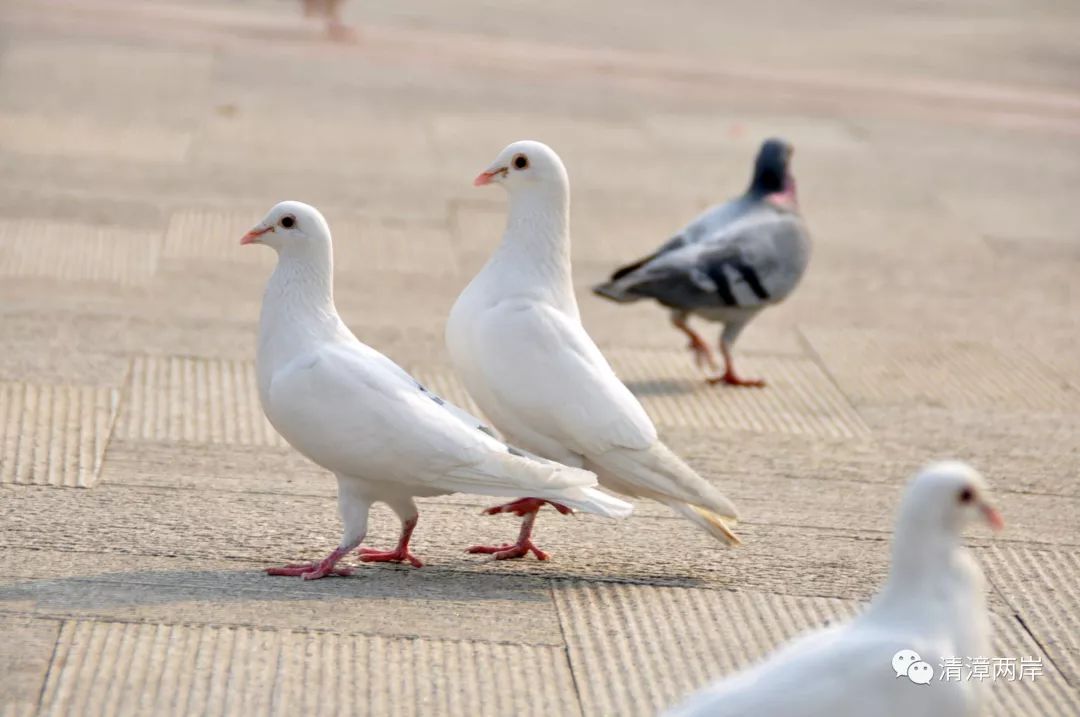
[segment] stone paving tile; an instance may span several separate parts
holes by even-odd
[[[71,37],[62,39],[54,38],[15,39],[5,46],[4,63],[0,67],[0,107],[10,110],[65,115],[85,113],[101,120],[137,118],[145,122],[180,129],[197,121],[202,113],[201,101],[210,83],[214,64],[212,52],[114,43]],[[131,101],[132,95],[140,98],[136,104]],[[122,155],[124,148],[115,148]]]
[[[145,124],[116,125],[83,116],[57,117],[51,114],[23,113],[0,111],[0,150],[40,156],[69,157],[119,157],[129,160],[149,162],[178,163],[183,161],[189,149],[190,133]]]
[[[586,714],[648,715],[677,702],[688,693],[751,664],[797,634],[853,617],[861,607],[856,601],[747,592],[736,592],[629,585],[600,585],[569,581],[554,592]],[[1068,715],[1080,705],[1080,697],[1011,615],[996,611],[992,614],[993,654],[1004,656],[1042,656],[1046,674],[1033,685],[1006,681],[992,685],[990,715],[1034,714]],[[636,679],[624,680],[622,675],[634,675]]]
[[[105,713],[170,715],[293,714],[355,714],[404,715],[427,714],[578,714],[572,678],[561,648],[458,641],[438,641],[225,627],[68,621],[62,627],[41,706],[42,714],[73,715]]]
[[[953,410],[938,408],[860,408],[860,414],[871,428],[884,450],[893,455],[906,456],[909,463],[916,465],[930,457],[960,457],[985,470],[991,483],[996,488],[1075,497],[1080,495],[1080,485],[1073,479],[1080,464],[1080,446],[1075,438],[1080,427],[1080,418],[1074,413],[1029,411]]]
[[[16,382],[21,381],[37,384],[70,384],[122,388],[129,375],[131,358],[107,353],[75,353],[63,350],[54,350],[50,340],[36,341],[0,340],[0,381]],[[9,319],[5,317],[5,325],[10,325]]]
[[[1074,411],[1080,404],[1080,391],[1020,350],[1004,352],[989,345],[966,341],[926,342],[907,337],[860,330],[818,331],[809,330],[806,335],[841,388],[856,406],[880,406],[939,407],[959,409]]]
[[[119,396],[118,390],[89,386],[60,385],[2,382],[0,386],[0,483],[91,487],[97,482],[107,441],[115,418]]]
[[[362,565],[352,578],[311,582],[265,575],[264,568],[274,563],[167,555],[132,555],[12,549],[4,552],[5,577],[0,582],[0,612],[35,615],[39,617],[242,626],[435,639],[467,639],[546,646],[562,645],[548,583],[542,576],[490,575],[480,592],[474,574],[435,569],[373,569]]]
[[[289,493],[336,498],[337,484],[331,473],[317,466],[290,448],[236,443],[199,444],[197,451],[187,443],[132,440],[114,436],[107,449],[102,479],[110,483],[160,488],[265,493]]]
[[[0,615],[0,629],[5,637],[0,643],[0,714],[4,717],[22,717],[35,714],[53,654],[61,623],[56,621],[36,619],[25,615]]]
[[[517,522],[505,516],[479,520],[476,509],[424,499],[412,549],[435,571],[449,570],[479,575],[517,575],[755,590],[801,595],[865,598],[887,573],[889,534],[841,527],[829,528],[745,523],[737,528],[745,544],[740,549],[725,548],[686,521],[678,518],[641,516],[619,522],[587,516],[569,517],[546,515],[539,523],[535,539],[556,558],[551,561],[494,561],[463,553],[467,545],[502,543],[516,535]],[[91,551],[115,555],[177,556],[210,560],[237,559],[264,565],[322,558],[341,537],[333,498],[299,495],[166,490],[112,485],[107,478],[96,490],[80,498],[80,512],[64,514],[65,496],[31,487],[15,487],[0,507],[6,531],[1,544],[29,549]],[[400,524],[388,509],[378,505],[373,510],[366,544],[380,546],[395,542]],[[110,515],[111,527],[106,535],[96,528],[96,515]],[[219,517],[211,524],[200,518],[211,514]],[[384,566],[368,566],[362,571],[388,569]],[[983,539],[972,538],[973,545],[987,544]]]
[[[800,162],[804,153],[856,151],[865,149],[865,144],[849,122],[829,117],[801,117],[796,120],[781,113],[774,114],[750,115],[745,113],[724,115],[716,113],[700,114],[673,113],[649,115],[645,119],[645,127],[658,144],[677,150],[684,149],[690,143],[701,151],[730,150],[737,147],[750,157],[756,151],[762,138],[772,136],[788,137],[796,148]],[[746,179],[749,180],[749,161],[747,163]]]

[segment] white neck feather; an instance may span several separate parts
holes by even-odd
[[[275,269],[266,286],[260,317],[257,361],[261,378],[265,370],[271,371],[297,355],[310,349],[313,343],[335,339],[345,328],[337,312],[333,298],[332,253],[328,244],[325,248],[306,246],[303,254],[291,254],[287,249],[282,251]]]
[[[957,531],[934,521],[932,516],[917,515],[912,511],[901,516],[894,538],[891,569],[886,584],[867,610],[864,618],[902,626],[916,633],[950,638],[959,650],[975,650],[971,655],[979,655],[978,650],[985,649],[986,623],[985,582],[982,573]]]
[[[503,278],[503,290],[548,303],[576,318],[579,314],[572,282],[569,227],[569,193],[566,187],[554,184],[520,189],[510,197],[507,225],[500,245],[484,269]]]

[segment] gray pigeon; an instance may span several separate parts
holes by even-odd
[[[698,366],[712,370],[708,382],[744,386],[764,386],[764,380],[741,378],[735,371],[730,350],[741,331],[762,309],[785,299],[797,285],[808,265],[811,241],[798,211],[794,179],[788,171],[793,148],[783,139],[765,140],[757,156],[753,178],[747,191],[740,197],[705,211],[653,254],[616,271],[608,282],[594,287],[594,293],[622,304],[650,297],[671,309],[671,322],[688,336]],[[725,364],[722,376],[710,346],[687,323],[691,313],[724,324],[719,343]]]

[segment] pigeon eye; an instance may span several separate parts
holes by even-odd
[[[296,223],[295,218],[291,215],[287,215],[281,219],[280,223],[285,229],[292,228]]]
[[[518,154],[513,158],[512,163],[515,169],[521,170],[525,169],[529,166],[529,162],[527,157],[523,154]]]
[[[958,496],[958,500],[961,504],[965,504],[969,503],[973,500],[974,496],[974,491],[970,488],[965,488],[960,491]]]

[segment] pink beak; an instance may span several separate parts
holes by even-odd
[[[240,244],[245,245],[255,243],[258,241],[258,237],[268,232],[273,231],[273,227],[268,227],[264,228],[255,228],[245,234],[242,238]]]
[[[994,531],[1000,531],[1004,529],[1005,523],[1003,518],[998,510],[991,506],[984,503],[981,508],[985,518]]]
[[[501,167],[497,169],[485,171],[478,175],[473,182],[474,186],[482,186],[490,184],[496,176],[507,174],[507,168]]]

